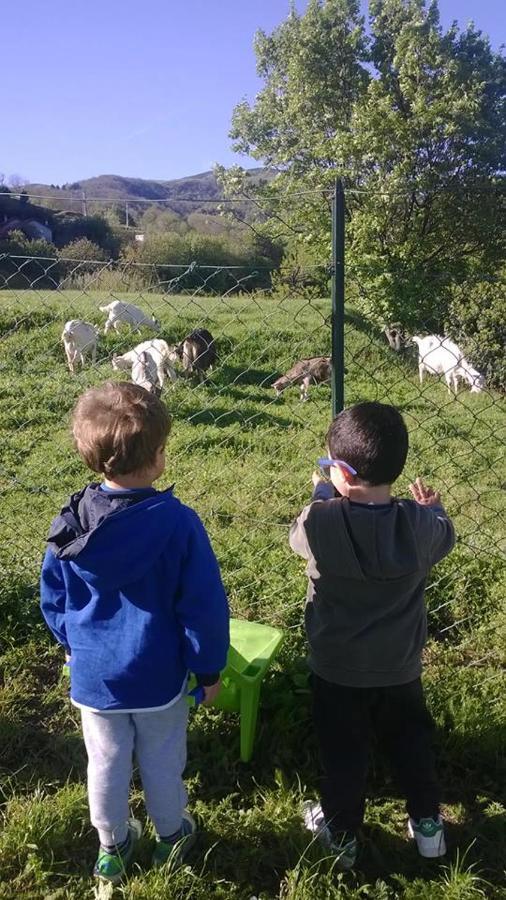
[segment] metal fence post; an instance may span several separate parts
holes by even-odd
[[[344,407],[344,312],[345,290],[344,272],[345,258],[345,207],[343,186],[341,180],[337,179],[335,185],[335,189],[332,207],[332,280],[331,289],[332,311],[332,416],[336,416]]]

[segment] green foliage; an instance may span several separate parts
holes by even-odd
[[[138,250],[126,257],[150,267],[137,272],[135,278],[144,278],[146,284],[165,285],[167,290],[174,291],[176,285],[178,290],[200,288],[203,293],[223,293],[238,289],[249,291],[270,286],[270,271],[273,267],[271,260],[261,256],[249,240],[244,240],[242,247],[230,244],[226,237],[198,234],[194,232],[183,234],[169,232],[148,234]]]
[[[373,0],[370,5],[370,35],[368,39],[356,0],[341,0],[337,3],[311,0],[304,15],[292,9],[286,21],[269,36],[259,31],[255,43],[258,72],[265,84],[252,105],[243,100],[234,110],[231,133],[235,149],[264,161],[279,172],[277,180],[259,191],[266,198],[289,189],[331,187],[337,175],[343,178],[347,189],[348,276],[357,283],[360,306],[379,326],[396,320],[408,327],[441,330],[447,314],[452,284],[464,281],[470,266],[491,273],[504,257],[504,195],[501,173],[505,171],[506,122],[502,97],[506,86],[506,62],[491,50],[488,40],[470,24],[462,33],[454,25],[445,33],[440,25],[437,3],[426,4],[425,0]],[[296,248],[309,242],[320,257],[329,255],[329,218],[320,201],[305,200],[305,230],[296,229],[291,241]],[[239,186],[236,168],[225,178],[232,193]]]
[[[53,288],[59,284],[59,270],[56,259],[56,253],[54,245],[42,239],[30,240],[22,231],[11,231],[7,239],[0,240],[0,289],[5,287],[9,289]]]
[[[87,238],[80,238],[61,248],[58,252],[60,263],[59,267],[62,274],[62,287],[86,286],[96,280],[103,269],[103,263],[106,258],[104,250]]]
[[[291,296],[317,298],[330,294],[330,267],[318,266],[314,265],[314,257],[309,247],[303,246],[299,249],[291,248],[284,253],[283,258],[272,277],[272,285],[277,294],[287,297]]]
[[[453,288],[448,316],[447,333],[454,337],[468,359],[486,376],[488,384],[506,391],[506,270],[503,269],[496,277],[475,281]]]
[[[169,208],[169,209],[153,205],[147,208],[138,221],[138,230],[149,235],[159,233],[169,232],[183,234],[187,233],[188,227],[183,217]]]
[[[118,243],[114,236],[110,224],[101,216],[81,216],[65,214],[57,214],[54,218],[55,223],[54,242],[59,249],[79,239],[85,238],[100,247],[106,254],[108,258],[117,256],[118,250]]]
[[[336,165],[335,135],[348,127],[354,104],[365,89],[369,79],[365,66],[366,43],[363,23],[356,0],[341,0],[337,3],[310,0],[306,12],[300,16],[293,7],[286,21],[270,35],[260,30],[254,39],[258,74],[266,84],[257,96],[253,108],[246,100],[239,103],[233,112],[231,133],[236,151],[249,154],[276,168],[289,167],[290,176],[305,175],[312,170],[334,170]]]

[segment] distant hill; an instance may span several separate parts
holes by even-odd
[[[38,195],[51,199],[48,205],[41,200],[35,202],[50,206],[54,209],[83,211],[83,191],[88,205],[93,205],[95,200],[110,200],[111,204],[129,202],[138,208],[147,209],[147,204],[135,204],[135,200],[146,199],[156,204],[160,201],[172,201],[163,203],[164,208],[169,209],[185,217],[192,212],[204,212],[209,209],[209,205],[198,201],[205,200],[214,200],[218,202],[224,197],[212,171],[209,171],[184,178],[162,181],[112,175],[103,175],[60,186],[35,183],[27,185],[23,188],[31,198]],[[266,169],[257,168],[249,170],[248,175],[252,183],[270,179],[274,176]],[[188,202],[194,198],[196,202]]]

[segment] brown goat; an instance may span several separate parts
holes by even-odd
[[[301,360],[294,364],[290,370],[272,384],[277,396],[278,396],[287,388],[293,385],[301,385],[300,399],[305,402],[308,398],[308,390],[311,383],[316,384],[329,382],[331,377],[331,362],[330,357],[326,357],[321,356]]]
[[[200,382],[204,381],[204,372],[212,367],[216,362],[216,350],[214,338],[208,330],[199,328],[191,332],[175,349],[177,355],[183,364],[183,368],[188,375],[196,373]]]

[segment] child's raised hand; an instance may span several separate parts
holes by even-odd
[[[320,482],[325,480],[322,475],[322,473],[318,470],[314,470],[312,474],[312,480],[313,486],[317,486]]]
[[[424,506],[435,506],[440,505],[441,501],[439,492],[433,490],[430,486],[426,486],[421,478],[419,476],[415,482],[409,485],[412,494],[416,502]]]

